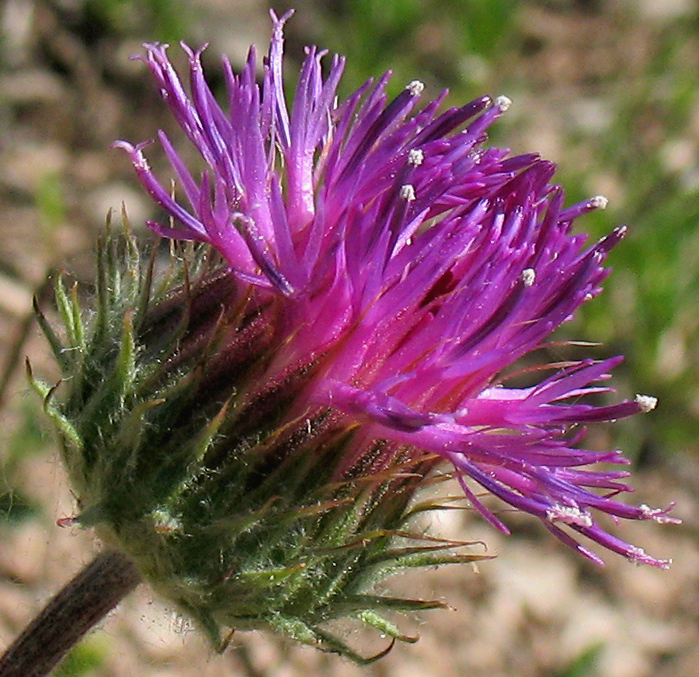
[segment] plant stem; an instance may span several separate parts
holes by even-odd
[[[83,636],[141,582],[141,576],[133,562],[121,553],[109,551],[99,555],[70,581],[49,603],[7,650],[0,660],[0,677],[45,677],[59,663],[66,654]]]

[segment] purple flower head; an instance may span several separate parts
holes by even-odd
[[[599,557],[576,540],[576,532],[632,560],[661,567],[669,566],[606,531],[596,520],[600,512],[618,518],[676,522],[666,510],[626,505],[615,497],[628,489],[625,470],[590,469],[595,464],[627,465],[619,451],[602,453],[579,447],[587,422],[609,421],[654,408],[655,400],[646,396],[603,407],[589,402],[591,396],[611,390],[601,385],[621,358],[550,365],[550,376],[527,388],[507,387],[502,373],[520,358],[543,346],[550,334],[599,291],[607,273],[603,259],[626,233],[623,226],[588,248],[583,235],[571,235],[573,220],[607,203],[601,196],[564,208],[564,191],[552,182],[555,166],[533,154],[511,157],[507,150],[485,146],[487,128],[510,106],[507,97],[485,98],[439,113],[444,96],[419,107],[422,83],[412,82],[392,102],[386,98],[387,74],[338,102],[336,95],[345,60],[333,56],[327,77],[322,77],[322,52],[308,47],[290,110],[284,97],[282,30],[290,12],[278,19],[273,12],[274,31],[260,86],[257,82],[258,62],[254,47],[240,75],[223,59],[228,101],[221,107],[205,81],[199,52],[186,49],[190,68],[188,90],[167,58],[166,45],[148,44],[146,61],[170,110],[206,164],[200,176],[189,170],[164,131],[158,136],[177,178],[185,203],[154,176],[144,156],[144,144],[116,143],[128,152],[144,188],[173,219],[171,225],[149,224],[160,236],[209,243],[227,259],[238,303],[254,306],[265,324],[269,359],[256,387],[260,393],[313,366],[313,374],[296,393],[289,421],[332,409],[337,427],[356,430],[337,475],[390,468],[398,449],[432,453],[452,463],[465,493],[475,509],[503,533],[509,529],[475,494],[468,478],[513,507],[536,516],[562,542],[598,563]]]

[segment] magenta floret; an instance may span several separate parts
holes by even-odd
[[[200,51],[185,48],[190,62],[189,89],[181,82],[162,45],[147,45],[147,63],[170,110],[206,164],[198,179],[186,166],[164,132],[158,135],[189,207],[185,206],[152,174],[144,155],[144,144],[115,143],[129,153],[144,188],[174,220],[174,225],[148,224],[162,236],[210,243],[226,258],[245,295],[273,302],[274,339],[279,345],[263,379],[274,384],[295,365],[320,360],[321,367],[298,401],[296,411],[330,406],[363,431],[346,457],[346,469],[356,464],[371,440],[383,439],[442,456],[453,464],[469,500],[484,517],[505,533],[508,529],[466,484],[467,476],[512,507],[537,516],[559,540],[598,563],[602,560],[570,535],[575,532],[633,560],[666,568],[668,561],[655,559],[606,532],[596,521],[595,511],[618,518],[675,522],[666,511],[626,505],[614,497],[628,489],[625,470],[589,470],[594,463],[627,464],[620,452],[601,453],[579,448],[585,423],[618,419],[649,408],[650,397],[603,406],[590,403],[590,396],[610,390],[600,386],[620,358],[555,366],[553,374],[528,389],[504,387],[501,373],[515,361],[542,346],[549,335],[602,289],[605,256],[626,234],[623,226],[587,249],[584,236],[571,234],[572,221],[606,203],[599,197],[565,208],[563,189],[550,183],[556,167],[533,154],[511,157],[507,150],[484,146],[487,128],[507,109],[508,100],[485,97],[438,114],[443,96],[419,109],[420,83],[411,83],[390,103],[386,94],[387,75],[338,103],[335,96],[345,60],[334,56],[326,79],[320,71],[324,53],[309,47],[290,112],[286,105],[282,80],[283,26],[290,13],[279,19],[273,14],[274,32],[261,86],[256,83],[258,64],[254,48],[239,76],[224,58],[228,102],[221,108],[204,80]]]

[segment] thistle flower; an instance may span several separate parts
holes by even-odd
[[[204,244],[180,251],[159,287],[131,244],[121,253],[111,244],[102,251],[97,313],[89,325],[60,284],[58,294],[68,338],[64,343],[42,322],[70,380],[60,405],[49,389],[38,385],[60,430],[66,462],[79,500],[78,523],[96,527],[105,542],[129,555],[154,587],[195,616],[218,643],[222,627],[265,628],[359,659],[323,625],[334,618],[351,615],[397,639],[408,640],[380,614],[387,609],[412,610],[439,604],[375,595],[376,581],[404,567],[476,559],[478,555],[445,552],[453,543],[395,544],[421,538],[407,526],[417,513],[435,508],[434,502],[415,503],[415,494],[446,462],[471,505],[502,533],[507,525],[475,492],[478,485],[511,507],[537,517],[556,538],[596,563],[602,559],[578,540],[582,536],[636,562],[669,566],[605,530],[597,516],[674,523],[667,510],[624,504],[616,496],[629,490],[624,469],[592,469],[593,464],[627,465],[620,451],[598,452],[580,447],[586,423],[617,419],[654,408],[655,400],[646,396],[605,406],[590,402],[621,358],[547,365],[551,374],[535,385],[516,387],[505,376],[515,362],[543,346],[552,332],[602,289],[605,256],[626,234],[623,226],[587,248],[584,235],[570,234],[574,220],[607,203],[601,196],[565,208],[563,190],[552,182],[555,166],[533,154],[510,157],[507,150],[485,146],[487,128],[510,106],[507,97],[485,98],[439,113],[444,96],[418,107],[422,84],[413,81],[390,103],[385,92],[389,74],[337,102],[336,92],[345,61],[335,56],[324,79],[320,67],[325,53],[309,47],[289,111],[283,79],[283,18],[272,13],[274,31],[260,86],[256,81],[258,61],[253,47],[240,75],[223,59],[228,105],[219,105],[204,79],[200,51],[189,51],[189,89],[179,78],[163,45],[148,44],[146,62],[166,103],[206,165],[199,176],[189,169],[164,131],[158,137],[175,173],[184,202],[152,173],[141,145],[120,141],[146,190],[171,218],[169,224],[148,223],[161,237]],[[119,273],[118,256],[129,260]]]
[[[622,226],[586,250],[583,236],[569,234],[573,220],[607,203],[601,196],[564,209],[562,188],[550,184],[555,166],[532,155],[509,157],[506,150],[483,147],[485,131],[511,104],[506,97],[484,98],[437,115],[441,98],[414,113],[423,85],[412,81],[396,99],[386,104],[386,75],[375,85],[368,83],[338,106],[335,95],[345,61],[335,56],[325,81],[320,73],[323,53],[309,48],[289,114],[282,79],[282,28],[289,14],[277,20],[261,89],[255,82],[257,64],[254,49],[239,77],[224,58],[229,110],[221,109],[205,82],[199,52],[189,51],[191,97],[168,60],[164,46],[149,45],[147,63],[169,108],[209,167],[197,184],[163,131],[158,135],[190,204],[189,212],[166,191],[147,166],[142,145],[116,144],[129,152],[145,190],[177,221],[175,226],[148,224],[162,236],[210,243],[224,255],[243,292],[266,300],[278,343],[263,379],[272,381],[315,360],[321,364],[294,406],[297,413],[329,408],[343,415],[343,424],[361,430],[343,464],[345,472],[362,459],[377,438],[439,454],[452,463],[473,506],[502,532],[508,529],[474,494],[463,479],[468,476],[513,507],[537,516],[557,538],[597,562],[598,557],[565,534],[563,525],[635,561],[667,566],[605,532],[596,522],[592,510],[628,519],[668,520],[667,511],[623,505],[612,496],[629,488],[619,481],[628,473],[578,469],[596,463],[627,464],[619,452],[597,453],[573,447],[583,436],[573,425],[616,419],[655,408],[655,399],[645,396],[607,407],[581,403],[581,397],[609,390],[591,384],[604,380],[619,358],[598,362],[587,360],[565,366],[536,386],[520,389],[503,387],[500,374],[517,359],[534,350],[584,302],[596,295],[607,272],[601,262],[627,231]],[[607,497],[591,492],[590,488],[609,490]]]

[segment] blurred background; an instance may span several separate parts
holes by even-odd
[[[663,506],[675,500],[683,527],[621,524],[617,533],[657,556],[676,560],[669,573],[636,567],[608,554],[604,570],[582,561],[555,542],[532,520],[512,517],[514,535],[505,539],[468,513],[445,516],[437,529],[456,538],[483,539],[498,558],[475,569],[458,567],[395,583],[446,601],[454,608],[403,621],[423,638],[415,646],[397,646],[387,658],[366,669],[255,634],[237,635],[225,656],[214,656],[188,624],[144,589],[128,600],[68,657],[60,676],[192,675],[270,677],[318,675],[537,677],[668,677],[696,675],[699,662],[699,553],[698,530],[699,442],[699,3],[694,0],[304,0],[271,4],[279,14],[293,5],[297,13],[287,25],[287,67],[302,61],[304,45],[315,44],[348,57],[340,94],[347,95],[368,78],[392,69],[394,94],[415,78],[426,82],[426,97],[450,88],[449,105],[459,105],[484,93],[509,95],[514,105],[491,131],[491,142],[521,152],[537,151],[560,164],[558,178],[573,203],[601,193],[610,199],[608,209],[583,218],[578,227],[597,239],[620,223],[630,224],[630,235],[608,258],[614,270],[603,293],[558,335],[559,339],[598,342],[584,351],[596,357],[627,355],[614,380],[619,395],[652,394],[661,401],[655,413],[591,431],[595,446],[623,448],[634,461],[635,501]],[[47,278],[61,268],[89,284],[92,247],[108,210],[125,204],[134,227],[146,237],[142,223],[156,214],[138,186],[125,155],[108,147],[117,137],[140,142],[172,126],[142,63],[128,59],[146,41],[210,43],[204,57],[213,86],[223,86],[218,59],[223,52],[239,67],[251,42],[265,53],[270,34],[269,3],[258,0],[6,0],[0,7],[0,530],[0,647],[6,644],[50,595],[91,559],[95,547],[90,534],[56,527],[56,519],[73,514],[73,503],[39,404],[24,380],[24,356],[48,382],[58,377],[31,317],[32,295],[50,305]],[[355,640],[368,656],[383,646],[358,635]]]

